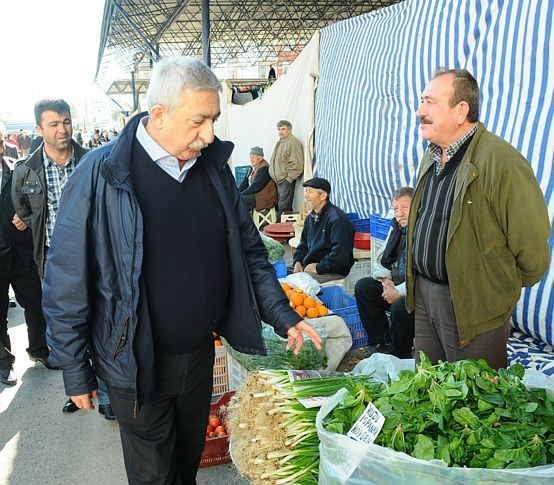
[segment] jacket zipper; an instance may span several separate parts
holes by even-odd
[[[125,335],[129,319],[129,316],[126,316],[123,326],[123,328],[118,340],[116,347],[112,355],[112,360],[114,360],[115,361],[117,353],[121,346],[124,342],[126,338]]]

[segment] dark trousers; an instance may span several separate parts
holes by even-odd
[[[278,195],[277,214],[277,222],[280,222],[282,213],[286,211],[292,211],[292,205],[294,197],[294,193],[296,180],[290,183],[286,180],[277,184]]]
[[[11,343],[7,330],[8,324],[7,317],[9,306],[9,289],[10,283],[14,291],[17,302],[23,307],[26,321],[29,347],[26,352],[35,357],[48,357],[49,353],[45,337],[46,325],[41,306],[42,290],[37,268],[35,264],[25,266],[19,258],[14,257],[13,270],[0,270],[0,344],[11,351]]]
[[[390,349],[392,354],[400,358],[411,358],[411,352],[414,336],[414,315],[407,312],[405,305],[405,297],[402,297],[392,305],[382,298],[383,288],[381,282],[372,278],[362,278],[355,284],[355,296],[362,323],[368,335],[369,344],[384,344],[390,340]],[[390,330],[386,312],[389,311],[391,323]]]
[[[416,362],[419,362],[419,351],[423,351],[434,365],[440,360],[445,361],[455,361],[467,359],[485,359],[491,367],[497,369],[507,367],[507,343],[509,327],[509,320],[503,325],[497,328],[478,335],[466,346],[461,349],[456,318],[448,285],[435,283],[419,275],[416,280],[415,295],[415,338]]]
[[[130,485],[189,485],[196,484],[196,474],[204,447],[213,383],[214,346],[211,340],[188,354],[158,356],[156,360],[157,387],[154,393],[139,409],[135,418],[135,393],[108,385],[108,392],[113,409],[119,424],[127,476]]]

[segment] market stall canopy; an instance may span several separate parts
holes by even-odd
[[[149,70],[152,62],[166,56],[179,55],[202,56],[202,4],[209,4],[211,63],[213,67],[243,63],[269,62],[277,57],[280,52],[285,51],[296,56],[309,41],[316,30],[341,20],[363,14],[400,1],[396,0],[339,1],[323,0],[282,1],[268,2],[257,0],[189,0],[106,0],[103,19],[95,80],[106,88],[121,75],[114,76],[114,64],[121,72],[128,73]]]

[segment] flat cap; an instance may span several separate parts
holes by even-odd
[[[329,181],[323,178],[316,177],[306,181],[303,183],[303,187],[309,187],[323,190],[325,192],[330,195],[331,189],[331,185]]]
[[[255,146],[250,149],[250,155],[255,156],[259,156],[263,157],[264,155],[264,153],[263,148],[262,148],[258,146]]]

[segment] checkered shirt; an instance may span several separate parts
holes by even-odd
[[[69,161],[63,166],[56,165],[47,155],[43,149],[43,162],[45,170],[47,186],[47,206],[46,229],[46,246],[50,248],[50,243],[59,206],[59,202],[61,197],[62,191],[70,176],[73,172],[75,168],[75,155],[73,151]]]
[[[446,151],[447,157],[448,162],[451,158],[468,139],[473,136],[477,128],[476,124],[475,126],[459,139],[447,147]],[[434,162],[436,175],[440,174],[444,167],[444,165],[441,165],[442,148],[435,144],[430,144],[428,149],[430,157]]]

